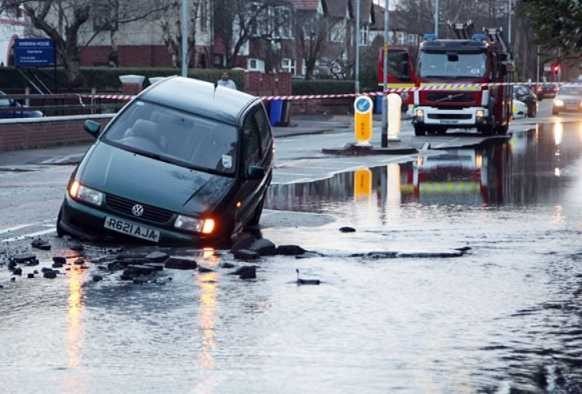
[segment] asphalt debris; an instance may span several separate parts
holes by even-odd
[[[236,250],[232,251],[233,255],[236,260],[245,261],[255,261],[259,259],[260,259],[260,255],[256,252],[251,250],[243,249],[239,249],[241,250]]]
[[[238,275],[240,279],[247,280],[252,279],[256,279],[256,272],[257,266],[253,265],[249,265],[251,266],[244,266],[240,267],[236,270],[230,273],[230,275]]]
[[[277,248],[277,255],[292,256],[297,256],[305,254],[307,251],[301,247],[297,245],[279,245]]]
[[[31,243],[31,247],[34,248],[41,250],[45,250],[46,251],[51,250],[51,246],[49,242],[43,239],[39,238],[34,238]]]
[[[356,229],[352,227],[346,226],[344,226],[339,228],[339,231],[343,233],[351,233],[356,232]]]
[[[165,268],[170,269],[188,270],[192,270],[196,269],[198,265],[195,260],[186,258],[172,256],[166,260],[165,264]]]

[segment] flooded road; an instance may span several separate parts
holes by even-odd
[[[215,272],[164,270],[153,283],[137,284],[119,281],[118,274],[105,275],[101,282],[92,281],[104,249],[86,245],[84,255],[95,264],[86,269],[74,266],[57,280],[21,279],[12,284],[2,275],[0,314],[0,378],[5,392],[114,393],[141,392],[245,393],[283,392],[402,393],[431,392],[537,392],[582,393],[582,131],[581,123],[548,124],[530,131],[516,134],[509,143],[475,150],[430,151],[413,162],[361,169],[310,183],[272,185],[265,216],[287,214],[294,219],[265,226],[262,234],[277,244],[297,244],[325,256],[308,255],[300,259],[282,256],[266,257],[258,262],[258,279],[244,282],[220,266],[227,262],[239,265],[228,252],[217,256],[214,251],[166,250],[174,254],[189,256]],[[55,254],[73,257],[79,253],[63,247],[37,253],[43,265]],[[422,253],[447,251],[470,246],[470,252],[462,257],[436,258]],[[305,277],[321,279],[321,286],[297,286],[295,268]],[[341,226],[354,226],[357,232],[339,233]],[[132,254],[151,251],[138,248]],[[320,216],[322,225],[312,225]]]

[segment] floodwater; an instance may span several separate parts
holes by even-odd
[[[267,208],[289,212],[294,221],[264,228],[263,235],[278,244],[298,244],[326,255],[300,259],[278,256],[261,260],[256,281],[242,281],[218,265],[233,258],[228,254],[216,257],[212,251],[173,251],[190,256],[217,271],[205,274],[166,270],[156,283],[137,285],[120,282],[116,273],[95,284],[90,279],[95,270],[74,269],[56,280],[23,279],[0,290],[0,378],[3,392],[123,393],[132,392],[256,393],[275,392],[409,393],[426,392],[537,392],[582,393],[582,124],[560,122],[515,135],[508,144],[479,149],[429,153],[413,163],[395,164],[340,174],[328,179],[304,184],[272,185]],[[470,246],[470,253],[454,258],[367,258],[366,253],[388,251],[437,252]],[[296,286],[295,268],[305,277],[322,279],[321,286]],[[306,226],[314,217],[331,215],[336,221],[320,226]],[[98,256],[103,250],[87,247],[88,258]],[[341,225],[357,228],[355,233],[339,233]]]

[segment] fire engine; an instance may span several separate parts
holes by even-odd
[[[492,86],[487,84],[494,83],[511,82],[513,66],[508,49],[502,38],[500,29],[484,29],[483,33],[472,34],[472,23],[451,25],[457,39],[437,39],[432,35],[426,35],[419,48],[417,70],[417,80],[420,88],[415,91],[413,100],[414,106],[413,123],[416,135],[435,134],[444,134],[449,128],[476,128],[478,132],[487,135],[507,133],[512,113],[512,88],[509,84]]]

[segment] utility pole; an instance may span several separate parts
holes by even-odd
[[[510,52],[511,52],[512,34],[512,0],[508,0],[508,44]]]
[[[437,39],[439,35],[439,10],[440,12],[439,5],[439,0],[435,0],[435,4],[434,23],[434,32]]]
[[[388,113],[387,104],[388,102],[387,97],[388,73],[388,59],[389,37],[389,0],[385,0],[384,9],[384,37],[383,60],[383,88],[384,94],[382,104],[382,120],[381,143],[382,148],[388,147]]]
[[[360,0],[356,0],[356,17],[355,40],[355,92],[358,93],[360,92],[360,83],[359,79],[360,73],[359,67],[360,59],[359,60],[360,53],[359,49],[360,45]]]
[[[182,0],[181,9],[181,64],[181,77],[187,77],[188,73],[188,18],[188,0]]]
[[[536,49],[536,62],[537,66],[536,73],[536,83],[539,84],[540,80],[540,46],[538,45]]]

